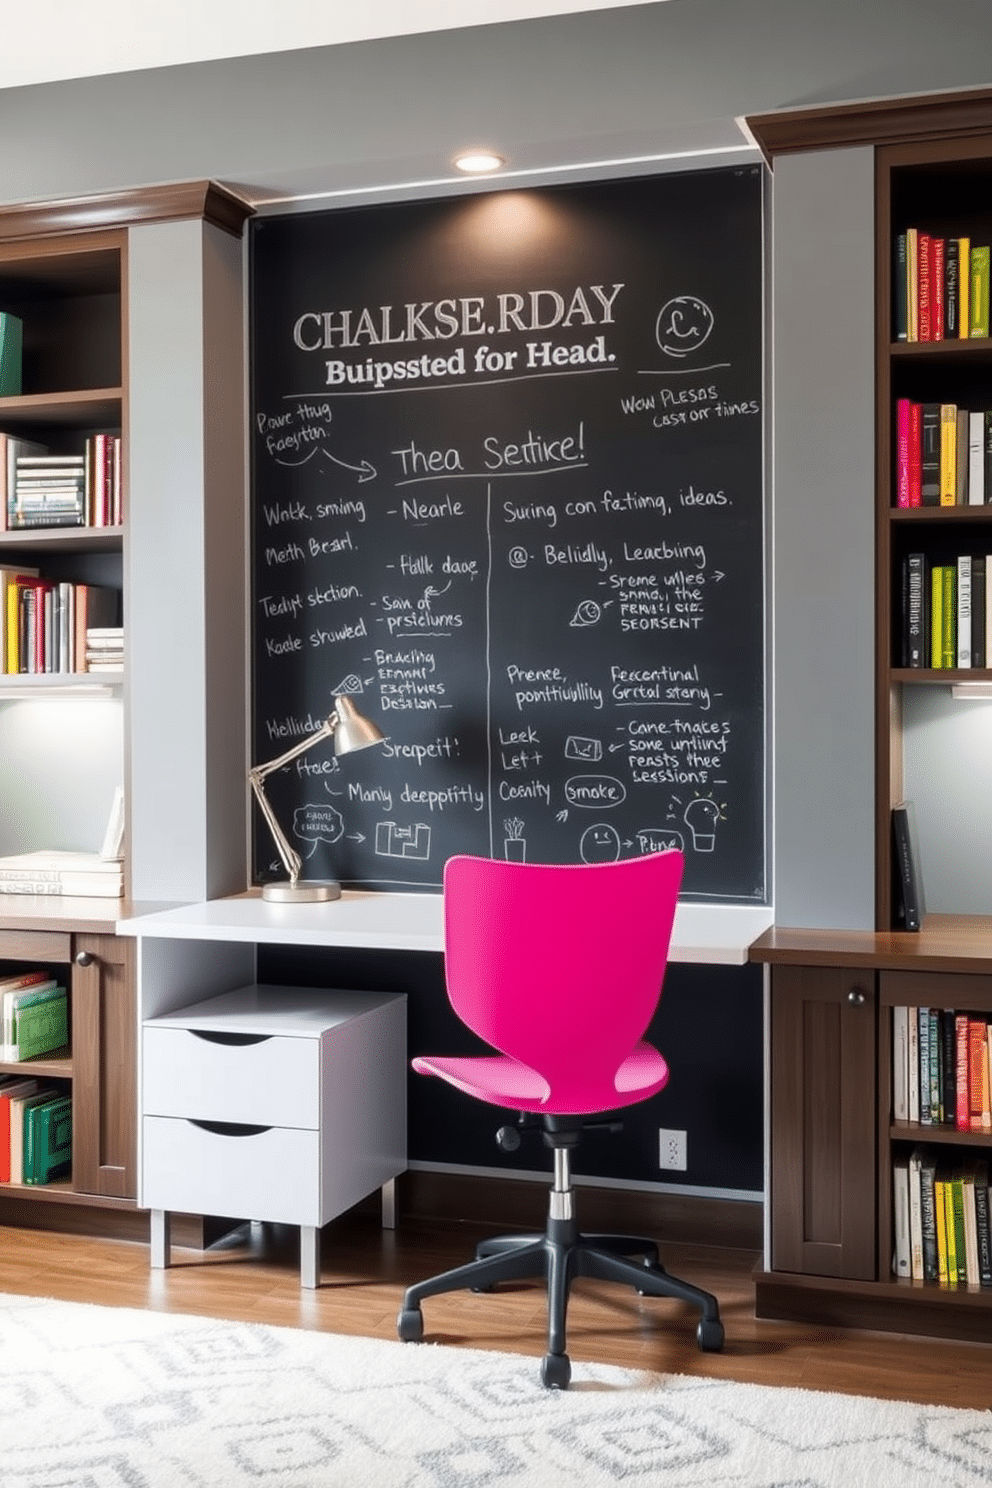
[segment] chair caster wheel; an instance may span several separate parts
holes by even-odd
[[[555,1389],[567,1389],[571,1378],[571,1365],[567,1354],[548,1354],[542,1359],[541,1370],[541,1381],[546,1388]]]
[[[401,1342],[422,1342],[424,1331],[424,1325],[422,1312],[419,1306],[411,1308],[401,1308],[397,1318],[397,1333]]]
[[[702,1318],[697,1327],[697,1340],[700,1351],[709,1352],[718,1352],[722,1350],[725,1335],[723,1326],[719,1319],[710,1319]]]

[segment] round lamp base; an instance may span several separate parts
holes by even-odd
[[[341,886],[337,883],[298,882],[294,885],[288,882],[275,882],[266,884],[262,887],[262,897],[264,901],[280,903],[316,903],[333,901],[341,897]]]

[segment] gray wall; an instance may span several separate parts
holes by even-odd
[[[774,899],[777,923],[796,926],[870,928],[874,917],[874,308],[873,151],[859,148],[783,157],[776,164],[773,192],[773,646],[775,787],[773,795]]]

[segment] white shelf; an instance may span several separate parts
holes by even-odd
[[[292,905],[265,902],[257,892],[132,916],[118,922],[118,933],[140,937],[222,941],[438,952],[443,950],[442,895],[345,891],[339,900],[324,904]],[[670,958],[673,962],[745,965],[749,946],[773,923],[773,909],[763,906],[680,904],[677,911]]]

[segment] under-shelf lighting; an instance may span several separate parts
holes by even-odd
[[[457,169],[468,174],[486,174],[500,169],[506,165],[506,159],[489,149],[477,148],[461,152],[454,158],[453,163]]]
[[[992,682],[984,681],[976,681],[974,682],[963,682],[952,684],[951,691],[953,698],[957,700],[992,700]]]
[[[121,687],[106,682],[94,683],[72,683],[48,685],[44,687],[35,687],[13,683],[8,685],[0,675],[0,702],[10,700],[29,699],[33,701],[43,701],[49,698],[72,697],[83,697],[90,698],[113,695]]]

